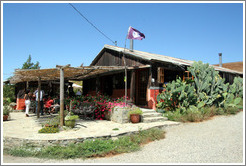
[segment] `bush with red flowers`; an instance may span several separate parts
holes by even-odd
[[[111,99],[110,97],[104,95],[98,94],[95,96],[88,95],[84,96],[78,96],[71,98],[72,97],[67,97],[65,100],[66,109],[67,108],[69,108],[71,101],[71,109],[79,109],[80,106],[85,104],[88,103],[91,105],[96,107],[95,112],[95,119],[98,120],[104,120],[106,119],[106,115],[108,115],[108,112],[112,110],[115,106],[122,107],[126,106],[125,105],[124,101],[124,97],[115,99]]]

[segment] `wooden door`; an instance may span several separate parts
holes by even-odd
[[[136,75],[136,104],[142,106],[148,105],[147,104],[147,99],[146,101],[147,95],[146,97],[147,93],[147,89],[149,76],[149,70],[147,69],[139,69],[141,70],[137,70]]]

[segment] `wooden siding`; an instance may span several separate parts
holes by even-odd
[[[98,66],[124,66],[123,55],[124,54],[111,50],[105,50],[99,58],[97,59],[93,65]],[[129,55],[125,55],[126,59],[126,62],[127,66],[139,66],[146,65],[150,64],[150,62],[143,60],[134,57]]]

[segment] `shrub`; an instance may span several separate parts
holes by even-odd
[[[186,121],[195,122],[199,122],[203,120],[203,115],[201,111],[197,110],[188,109],[185,114],[184,113],[185,119]]]
[[[169,120],[174,121],[185,122],[186,120],[184,118],[183,114],[181,114],[179,110],[175,110],[177,111],[169,112],[171,111],[164,113],[164,116],[168,118]]]
[[[6,85],[3,85],[3,99],[8,99],[8,103],[9,101],[8,105],[10,102],[15,102],[15,85],[8,84],[4,84]]]
[[[227,108],[226,108],[224,112],[227,114],[235,114],[240,111],[239,110],[237,107],[229,107]]]
[[[65,99],[65,105],[68,106],[70,105],[70,101],[73,112],[77,113],[79,111],[76,111],[82,108],[80,107],[87,106],[85,107],[91,106],[94,108],[95,106],[95,111],[94,109],[95,115],[95,119],[98,120],[102,120],[107,119],[107,112],[112,110],[115,106],[119,106],[121,107],[125,106],[125,103],[123,102],[123,98],[113,99],[112,99],[105,95],[97,94],[96,96],[92,96],[88,95],[84,96],[80,96],[72,97],[74,98],[69,97]],[[129,105],[128,103],[127,106]]]
[[[10,111],[9,107],[8,106],[4,106],[3,109],[3,115],[9,115]]]
[[[79,119],[79,116],[77,115],[70,115],[68,114],[65,118],[65,120],[75,120]]]
[[[56,127],[45,127],[41,129],[37,132],[40,133],[55,133],[59,132],[59,129]]]

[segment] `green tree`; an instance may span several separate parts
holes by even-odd
[[[7,84],[3,85],[3,96],[4,100],[3,100],[5,104],[9,104],[10,102],[14,102],[15,100],[15,86],[10,84]]]
[[[23,64],[22,69],[40,69],[39,62],[38,61],[34,64],[35,63],[31,62],[31,56],[30,54],[26,62]]]

